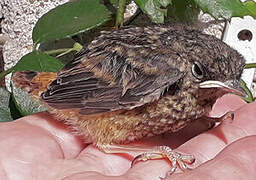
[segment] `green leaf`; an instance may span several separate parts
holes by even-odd
[[[135,0],[135,2],[145,14],[147,14],[153,22],[158,23],[164,23],[164,17],[167,16],[167,6],[171,4],[172,4],[172,0]]]
[[[248,15],[253,17],[256,18],[255,8],[254,10],[253,7],[255,7],[255,2],[245,3],[243,3],[239,0],[194,0],[197,5],[203,10],[203,12],[211,14],[214,18],[218,19],[221,18],[225,19],[229,19],[232,17],[242,17]]]
[[[64,65],[57,59],[42,52],[38,51],[34,51],[22,57],[20,61],[12,68],[14,72],[17,71],[24,71],[29,70],[27,71],[46,72],[58,72]]]
[[[39,112],[46,111],[47,109],[46,107],[42,105],[39,101],[31,97],[31,95],[29,95],[29,93],[19,88],[16,88],[13,83],[12,85],[13,99],[14,99],[15,105],[16,107],[19,111],[22,116],[24,116],[32,114]]]
[[[15,120],[22,117],[22,116],[19,110],[17,109],[14,97],[13,98],[13,93],[11,93],[9,104],[9,106],[12,118],[14,119],[12,120]]]
[[[110,2],[116,9],[118,6],[118,0],[110,0]]]
[[[66,38],[58,40],[43,43],[42,42],[38,48],[38,50],[43,52],[56,58],[65,64],[74,58],[74,54],[76,53],[78,49],[77,49],[73,46],[76,46],[76,41],[71,38]]]
[[[6,71],[0,73],[0,80],[5,76],[10,73],[18,71],[27,71],[46,72],[57,72],[65,65],[57,59],[44,53],[40,51],[34,51],[28,54],[27,54],[21,58],[15,66],[11,68]]]
[[[0,122],[3,122],[12,121],[13,119],[11,115],[11,114],[9,106],[10,96],[10,92],[9,92],[5,89],[4,88],[0,88]]]
[[[256,68],[256,63],[249,63],[247,64],[246,64],[244,68],[246,69],[251,68]]]
[[[198,20],[198,16],[200,12],[200,10],[196,3],[195,2],[190,0],[173,0],[171,5],[168,6],[168,9],[167,18],[171,17],[171,18],[177,20],[175,21],[191,23],[192,22]],[[165,19],[167,20],[169,19]]]
[[[126,0],[119,0],[117,12],[116,22],[115,26],[116,28],[121,27],[123,26],[124,18],[124,14],[126,6]]]
[[[41,17],[38,21],[36,25],[33,30],[33,39],[34,43],[40,43],[54,40],[72,36],[79,33],[86,31],[103,24],[111,18],[110,13],[105,6],[101,5],[98,0],[79,0],[75,2],[69,2],[65,4],[61,5],[50,11]]]
[[[247,93],[247,97],[243,97],[244,100],[249,103],[254,101],[254,98],[250,90],[247,86],[245,82],[241,79],[241,83],[240,81],[241,86],[245,91]]]
[[[254,15],[250,15],[255,18],[256,18],[256,3],[253,1],[246,1],[244,4],[244,5],[248,10],[248,12],[249,10],[251,14],[252,14]]]
[[[44,52],[53,51],[51,50],[66,49],[71,49],[76,42],[76,41],[71,38],[64,38],[62,39],[53,41],[42,43],[40,45],[37,50]]]

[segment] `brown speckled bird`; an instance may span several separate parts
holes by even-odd
[[[188,27],[178,25],[174,27],[163,26],[141,27],[130,27],[110,32],[103,32],[58,73],[40,73],[18,72],[13,78],[19,87],[26,88],[48,106],[50,113],[54,114],[56,118],[64,121],[69,124],[88,142],[92,142],[105,152],[111,152],[111,148],[143,138],[157,135],[167,132],[177,132],[193,121],[200,119],[207,121],[221,121],[227,117],[215,118],[206,117],[216,99],[226,93],[231,92],[243,95],[244,93],[240,85],[241,74],[245,64],[244,58],[236,51],[217,38]],[[181,168],[186,169],[185,163],[189,163],[194,160],[193,156],[180,154],[165,146],[160,146],[150,152],[137,156],[134,161],[163,157],[167,157],[172,163],[172,173],[176,167],[176,162]],[[25,77],[28,81],[20,80]]]

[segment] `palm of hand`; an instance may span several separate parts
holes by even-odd
[[[165,173],[170,170],[170,166],[165,160],[156,160],[138,163],[130,169],[131,157],[117,154],[105,154],[91,145],[83,144],[81,140],[70,133],[67,127],[51,118],[48,113],[39,113],[13,122],[0,124],[0,143],[1,155],[0,153],[1,164],[0,179],[77,179],[99,179],[103,180],[112,179],[159,179],[159,177],[165,177]],[[231,124],[225,123],[207,132],[196,135],[206,129],[203,125],[194,124],[177,133],[172,134],[165,137],[161,136],[138,142],[142,146],[168,145],[177,149],[177,151],[195,155],[196,159],[193,170],[183,173],[176,172],[174,175],[167,177],[167,179],[193,179],[197,178],[208,179],[212,178],[219,179],[223,179],[223,177],[230,179],[253,179],[256,175],[256,163],[254,160],[256,157],[256,121],[254,120],[256,116],[256,103],[246,104],[236,96],[228,95],[218,101],[212,113],[214,115],[219,115],[231,110],[235,110],[235,119]],[[141,152],[127,152],[133,156]]]

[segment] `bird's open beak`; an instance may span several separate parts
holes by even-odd
[[[224,82],[210,80],[209,81],[205,81],[201,83],[200,84],[200,88],[220,88],[225,91],[236,94],[237,95],[244,97],[247,97],[247,95],[246,91],[242,88],[239,80],[229,80],[223,83]]]

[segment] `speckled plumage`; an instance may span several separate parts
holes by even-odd
[[[239,80],[245,63],[243,57],[237,52],[220,40],[188,27],[178,25],[174,27],[161,26],[143,27],[132,27],[110,32],[104,32],[87,46],[74,60],[69,63],[57,74],[57,78],[53,80],[41,97],[42,102],[49,106],[49,111],[72,126],[80,134],[84,136],[87,141],[91,141],[98,146],[127,143],[139,139],[163,133],[169,131],[174,132],[180,130],[192,121],[196,120],[206,115],[217,98],[227,92],[218,88],[200,89],[199,84],[204,81],[213,80],[224,82],[235,79]],[[196,78],[193,71],[199,71]]]

